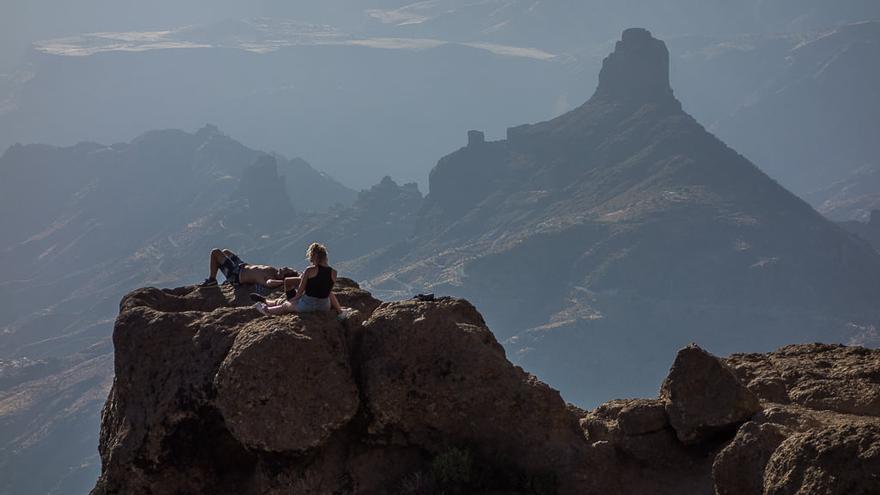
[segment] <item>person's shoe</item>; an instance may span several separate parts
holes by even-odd
[[[356,311],[352,308],[349,308],[345,307],[347,308],[342,308],[340,312],[336,315],[337,320],[342,321],[346,320],[349,317]]]
[[[216,279],[212,278],[206,278],[203,282],[199,284],[199,287],[210,287],[218,285]]]
[[[262,295],[258,293],[250,293],[249,296],[252,301],[259,303],[263,303],[263,304],[267,303],[267,299]]]
[[[258,302],[254,304],[254,308],[263,315],[266,316],[270,316],[270,315],[267,310],[267,305],[266,307],[265,303]]]

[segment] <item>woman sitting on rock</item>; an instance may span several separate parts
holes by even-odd
[[[293,296],[285,300],[274,301],[269,304],[265,301],[256,303],[254,307],[264,315],[277,315],[295,312],[327,311],[332,308],[341,313],[342,309],[332,291],[337,277],[337,271],[328,265],[328,254],[325,246],[318,243],[312,243],[307,250],[306,255],[310,265],[300,277],[289,277],[282,280],[287,296]],[[270,280],[269,283],[281,282]],[[296,288],[295,295],[292,288]]]

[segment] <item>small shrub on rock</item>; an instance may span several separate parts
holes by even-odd
[[[432,472],[434,480],[439,488],[449,493],[462,493],[462,489],[466,487],[471,481],[473,472],[473,458],[469,450],[456,448],[450,448],[435,457],[432,462]]]

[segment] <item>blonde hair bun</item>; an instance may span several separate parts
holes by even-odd
[[[326,263],[328,259],[328,253],[326,247],[320,243],[314,242],[308,248],[306,252],[306,257],[311,261],[314,257],[316,261],[320,263],[322,262]]]

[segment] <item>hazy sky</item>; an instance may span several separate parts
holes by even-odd
[[[351,7],[354,2],[339,0],[308,1],[304,0],[111,0],[1,0],[0,5],[0,71],[16,62],[31,42],[50,37],[58,37],[92,31],[114,31],[167,28],[181,25],[210,23],[225,19],[256,16],[275,16],[305,19],[315,22],[343,25],[355,22],[363,16],[363,10]],[[380,6],[403,2],[379,1],[369,3]]]
[[[465,28],[471,24],[479,25],[481,16],[497,15],[502,17],[512,12],[527,18],[525,23],[514,22],[508,26],[538,43],[550,42],[563,31],[580,31],[584,39],[597,35],[601,38],[632,25],[653,25],[656,34],[713,34],[728,30],[798,30],[843,20],[862,19],[880,16],[880,0],[551,0],[437,0],[417,3],[411,0],[52,0],[0,0],[0,72],[8,70],[32,41],[91,31],[117,31],[141,29],[159,29],[190,24],[205,24],[225,19],[256,16],[285,17],[332,25],[347,30],[364,26],[369,17],[365,11],[372,9],[392,9],[409,5],[405,13],[429,13],[434,17],[458,9],[463,15],[452,15],[432,28],[447,32]]]

